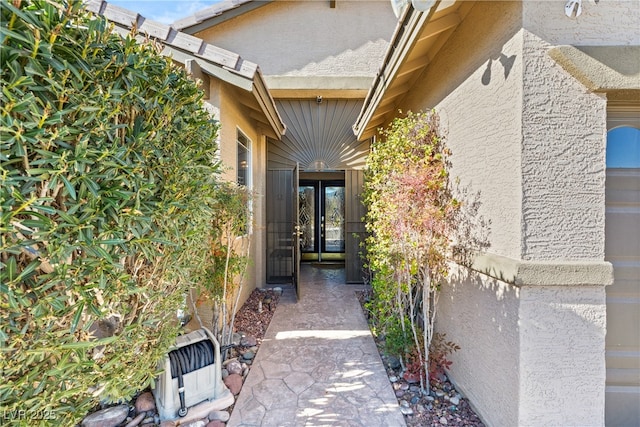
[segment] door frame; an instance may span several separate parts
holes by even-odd
[[[292,223],[293,227],[292,234],[292,281],[296,296],[296,300],[300,300],[300,262],[301,256],[300,237],[301,233],[299,221],[299,205],[298,201],[299,185],[299,165],[297,162],[293,172],[292,184],[293,184],[291,201],[293,206],[293,214]]]

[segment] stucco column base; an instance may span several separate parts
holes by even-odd
[[[476,255],[471,269],[452,264],[451,282],[441,290],[436,328],[461,347],[461,351],[454,353],[449,378],[468,399],[487,426],[604,426],[605,379],[606,287],[612,280],[612,266],[607,262],[527,261],[486,253]]]
[[[542,426],[555,425],[578,426],[604,426],[604,402],[606,374],[605,353],[606,319],[606,298],[605,287],[613,282],[612,265],[606,262],[584,261],[535,261],[517,260],[497,255],[484,253],[477,255],[472,268],[518,287],[519,383],[518,426]]]
[[[604,426],[606,369],[605,362],[606,309],[605,286],[584,285],[567,286],[521,286],[518,314],[519,336],[519,389],[518,426]]]

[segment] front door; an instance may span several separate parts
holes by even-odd
[[[300,246],[303,260],[320,262],[329,261],[344,261],[345,257],[345,191],[344,180],[305,180],[300,182],[298,193],[299,197],[299,220],[301,236]]]

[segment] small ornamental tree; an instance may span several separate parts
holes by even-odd
[[[235,316],[238,310],[246,273],[249,261],[250,239],[247,233],[251,218],[250,206],[251,196],[250,192],[246,187],[238,185],[232,182],[222,182],[218,187],[216,201],[213,207],[210,247],[210,256],[211,262],[206,271],[207,275],[201,283],[199,288],[203,291],[202,298],[211,302],[213,316],[211,320],[210,327],[222,347],[232,343]],[[198,313],[197,307],[194,307],[194,313]]]
[[[218,202],[217,125],[202,108],[202,93],[191,79],[152,43],[138,43],[133,35],[121,38],[104,19],[86,14],[80,1],[35,0],[0,1],[0,54],[2,91],[0,95],[0,308],[3,319],[0,329],[0,406],[5,415],[26,409],[50,418],[22,420],[28,424],[74,425],[100,402],[122,401],[154,382],[158,364],[174,341],[179,327],[175,314],[189,288],[204,281],[211,266],[212,219]]]
[[[370,308],[378,322],[377,328],[384,333],[393,348],[412,368],[419,367],[421,385],[428,387],[423,378],[429,363],[429,350],[434,334],[434,324],[440,287],[448,273],[447,262],[453,243],[460,204],[452,194],[448,167],[450,154],[439,132],[438,116],[434,113],[409,113],[405,117],[394,120],[374,144],[367,162],[365,186],[365,201],[367,208],[366,227],[370,235],[366,241],[369,261],[374,276],[372,281],[373,297]]]

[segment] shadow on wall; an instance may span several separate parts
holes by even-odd
[[[446,333],[448,339],[459,345],[461,349],[450,356],[452,363],[448,376],[457,389],[468,399],[473,408],[486,425],[516,425],[518,421],[517,405],[511,403],[519,400],[519,389],[517,380],[519,368],[518,348],[519,344],[518,301],[520,297],[518,288],[458,264],[452,266],[453,272],[447,285],[442,287],[438,314],[436,321],[436,332]]]
[[[507,56],[503,53],[499,54],[498,58],[489,58],[486,68],[482,76],[481,81],[483,85],[488,86],[491,81],[493,62],[498,61],[502,66],[504,73],[504,77],[505,81],[508,78],[515,61],[516,55]]]
[[[436,332],[445,333],[448,338],[462,348],[449,357],[453,363],[448,376],[457,389],[467,397],[476,413],[489,425],[516,425],[518,419],[517,408],[507,400],[517,398],[519,392],[517,380],[519,365],[518,353],[519,341],[518,307],[519,289],[503,281],[488,276],[471,268],[478,253],[486,251],[490,246],[491,222],[479,214],[482,198],[481,191],[473,191],[470,185],[463,187],[458,184],[453,190],[461,204],[455,236],[454,262],[450,264],[449,282],[441,287],[436,324]]]
[[[484,218],[479,212],[481,204],[481,191],[474,192],[469,185],[462,187],[458,182],[452,191],[456,199],[461,203],[455,221],[456,227],[453,238],[453,258],[458,264],[469,267],[471,266],[476,254],[480,251],[486,250],[490,245],[489,238],[491,221]]]

